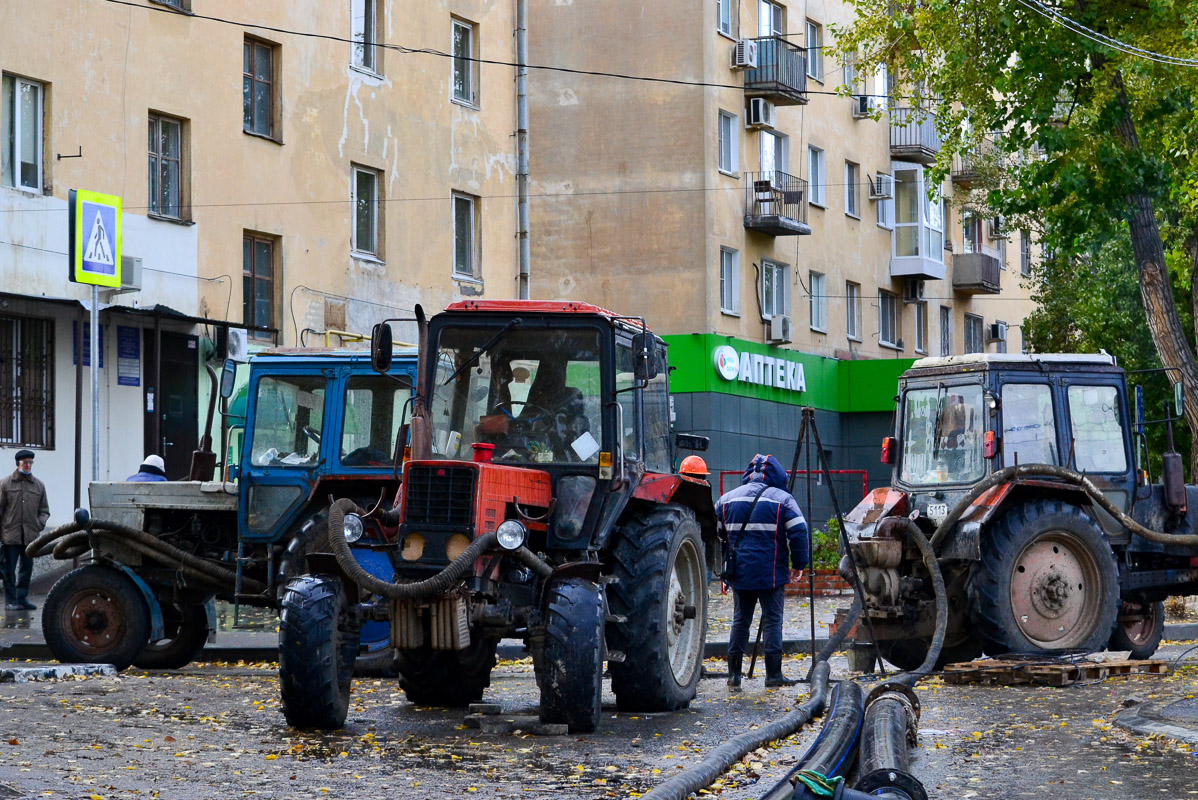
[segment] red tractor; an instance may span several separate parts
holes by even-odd
[[[409,427],[399,434],[411,443],[393,509],[367,511],[344,499],[330,506],[330,554],[309,556],[309,575],[291,581],[283,599],[280,639],[280,675],[284,714],[293,725],[338,728],[346,718],[352,665],[363,620],[388,620],[402,688],[414,704],[457,706],[479,701],[488,685],[498,642],[506,637],[522,640],[533,658],[544,722],[568,724],[570,731],[592,731],[598,725],[604,661],[620,709],[658,711],[683,708],[695,697],[704,652],[708,571],[719,557],[711,490],[705,481],[673,472],[675,448],[705,449],[706,438],[682,435],[671,441],[665,344],[638,318],[624,317],[592,305],[571,302],[469,301],[456,303],[427,323],[418,307],[420,362]],[[379,549],[391,560],[395,577],[383,582],[358,567],[349,547],[355,542]],[[391,353],[390,327],[377,325],[372,347],[376,370],[386,371]]]

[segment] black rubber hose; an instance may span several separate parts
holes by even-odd
[[[909,749],[917,743],[919,711],[918,699],[910,689],[900,682],[886,682],[875,688],[867,700],[858,766],[859,779],[855,783],[855,789],[871,796],[887,793],[910,800],[927,800],[926,790],[910,771]]]
[[[862,610],[862,601],[859,595],[855,594],[854,599],[844,619],[834,634],[832,634],[817,655],[812,668],[814,670],[815,664],[827,661],[841,646],[861,614]]]
[[[920,680],[933,672],[943,647],[948,619],[948,602],[946,588],[936,555],[932,545],[915,523],[908,518],[900,529],[914,542],[920,551],[932,581],[936,606],[936,617],[934,634],[923,663],[915,670],[895,677],[894,680],[908,686],[912,686]]]
[[[994,486],[1024,477],[1053,477],[1082,488],[1092,501],[1101,507],[1134,534],[1154,543],[1191,546],[1198,545],[1198,534],[1170,534],[1149,529],[1132,519],[1083,474],[1062,466],[1039,464],[1025,464],[1002,469],[985,478],[974,486],[938,526],[931,539],[933,549],[938,550],[965,511],[983,494]]]
[[[793,797],[805,797],[806,786],[801,782],[797,782],[797,775],[803,771],[815,772],[826,778],[832,778],[852,764],[851,756],[861,730],[863,715],[863,694],[859,685],[851,681],[842,681],[835,685],[829,703],[829,711],[819,735],[795,767],[766,793],[761,800],[782,800]]]
[[[812,719],[824,706],[828,685],[829,667],[826,661],[818,662],[810,680],[811,694],[806,702],[778,719],[751,731],[737,735],[714,749],[702,762],[667,780],[641,796],[645,800],[683,800],[714,782],[718,777],[747,754],[771,741],[791,735]]]
[[[344,520],[347,513],[363,513],[351,499],[343,498],[334,502],[329,509],[329,545],[340,566],[355,583],[372,593],[390,599],[424,599],[442,595],[456,584],[467,572],[478,558],[497,544],[497,537],[494,531],[483,534],[472,541],[461,554],[439,573],[422,581],[401,584],[382,580],[370,574],[357,563],[344,536]],[[512,552],[518,558],[535,569],[545,578],[552,573],[553,569],[525,547]]]

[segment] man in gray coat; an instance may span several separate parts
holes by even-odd
[[[23,448],[16,453],[16,468],[12,474],[0,479],[0,540],[3,544],[3,557],[0,561],[4,566],[5,610],[36,609],[35,605],[27,601],[32,571],[32,559],[25,554],[25,547],[41,533],[50,515],[44,484],[32,474],[35,453]]]

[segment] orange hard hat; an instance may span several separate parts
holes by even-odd
[[[679,474],[687,474],[697,476],[706,476],[710,474],[705,462],[700,456],[694,455],[686,457],[681,463],[679,470]]]

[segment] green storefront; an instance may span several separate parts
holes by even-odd
[[[664,335],[669,345],[670,382],[675,430],[709,436],[710,448],[704,456],[712,472],[713,486],[719,491],[719,471],[741,471],[755,453],[772,453],[790,469],[804,405],[816,408],[816,425],[832,470],[866,470],[869,489],[889,482],[889,468],[879,464],[880,442],[890,429],[898,376],[911,365],[913,359],[839,360],[713,334]],[[839,499],[849,509],[862,497],[861,474],[833,476]],[[832,515],[826,489],[814,486],[810,517],[818,522]],[[802,504],[805,500],[805,486],[799,481],[794,492]],[[725,489],[740,482],[737,475],[724,476]]]

